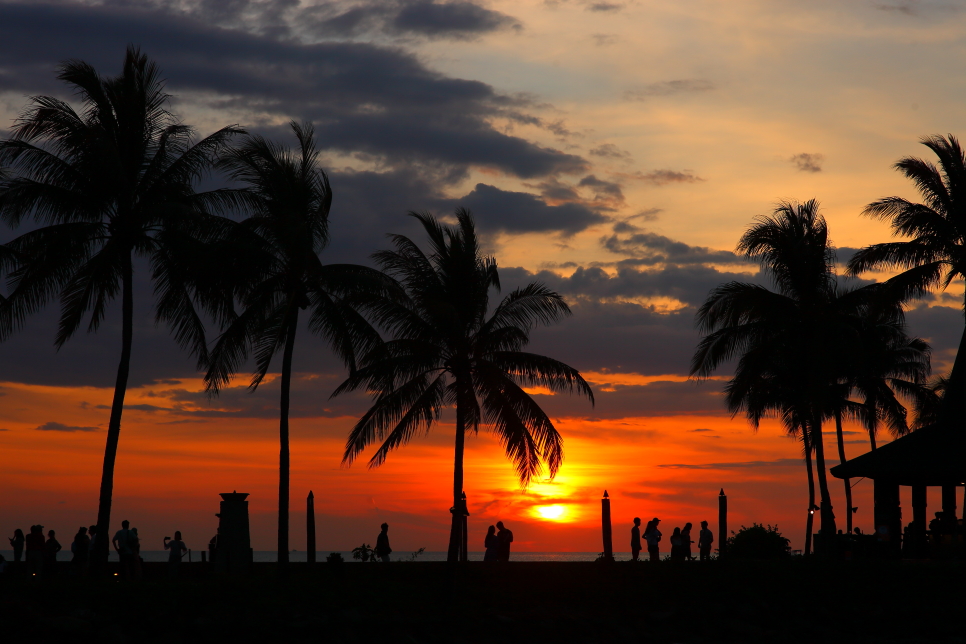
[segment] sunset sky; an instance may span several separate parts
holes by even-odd
[[[514,530],[518,550],[600,551],[599,498],[606,488],[613,499],[616,549],[626,551],[631,518],[660,516],[664,527],[715,520],[719,487],[730,495],[731,525],[773,523],[802,548],[807,495],[799,445],[771,421],[757,432],[724,411],[720,391],[728,370],[704,384],[687,381],[688,363],[697,340],[693,313],[714,286],[733,279],[761,281],[757,268],[731,253],[746,226],[781,200],[819,199],[842,262],[863,245],[889,240],[887,225],[859,216],[865,204],[886,195],[917,196],[891,165],[902,156],[930,154],[917,140],[929,134],[966,134],[966,14],[957,3],[924,0],[680,2],[622,1],[208,0],[0,2],[0,137],[34,93],[71,97],[54,77],[57,62],[79,57],[107,75],[118,74],[127,43],[138,45],[164,69],[175,112],[203,135],[233,122],[291,145],[290,119],[314,121],[335,195],[326,261],[366,263],[390,232],[419,236],[406,210],[428,210],[445,216],[459,205],[472,208],[488,251],[498,259],[505,291],[536,278],[565,295],[575,315],[557,327],[535,331],[532,348],[578,367],[594,388],[597,401],[537,394],[565,439],[565,463],[556,479],[521,489],[495,438],[484,431],[469,439],[466,460],[472,550],[481,550],[486,526],[500,519]],[[254,548],[273,550],[278,472],[278,382],[272,378],[251,394],[244,373],[215,401],[206,400],[194,363],[153,320],[151,288],[140,265],[132,375],[117,461],[113,523],[128,517],[148,542],[180,529],[191,548],[201,548],[214,533],[219,492],[250,491]],[[0,534],[39,522],[66,535],[94,522],[108,416],[120,346],[118,306],[96,335],[79,335],[58,353],[52,348],[58,306],[50,306],[0,349]],[[297,340],[292,407],[292,547],[304,549],[304,499],[311,488],[316,496],[320,550],[344,550],[375,539],[380,522],[389,521],[395,551],[444,550],[448,538],[453,436],[452,417],[374,470],[339,465],[347,432],[366,407],[365,395],[328,400],[344,373],[322,342],[303,331]],[[934,372],[946,371],[962,331],[961,282],[909,309],[910,331],[932,342]],[[855,485],[856,526],[871,529],[871,483]],[[847,427],[850,457],[869,449],[858,427]],[[831,481],[837,516],[845,521],[842,482]],[[548,520],[540,507],[563,505],[561,516]],[[0,243],[19,233],[0,226]]]

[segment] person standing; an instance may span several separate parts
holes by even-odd
[[[86,570],[89,557],[91,539],[87,534],[88,528],[84,527],[80,527],[71,545],[72,558],[71,562],[76,574],[83,574]]]
[[[44,546],[44,564],[43,566],[46,571],[48,577],[54,576],[56,569],[57,554],[62,550],[62,546],[56,538],[56,534],[54,530],[49,530],[47,540]]]
[[[706,561],[710,559],[711,546],[714,540],[713,533],[708,528],[708,522],[702,520],[698,543],[699,549],[699,556],[701,561]]]
[[[12,538],[8,538],[14,553],[14,562],[20,562],[22,558],[24,549],[25,537],[23,532],[20,528],[16,529]]]
[[[499,561],[499,541],[496,535],[496,529],[494,525],[490,525],[488,528],[484,543],[485,548],[484,561]]]
[[[134,555],[133,544],[135,537],[131,534],[130,525],[128,519],[121,522],[122,529],[116,532],[112,539],[112,544],[119,556],[121,567],[121,575],[125,578],[131,578],[134,574]]]
[[[683,540],[681,534],[681,528],[675,527],[670,538],[671,546],[671,562],[678,562],[683,561]]]
[[[496,525],[498,531],[497,535],[499,549],[498,552],[498,561],[508,562],[510,558],[511,544],[513,541],[513,533],[505,527],[502,521],[498,521]]]
[[[639,557],[639,554],[642,548],[640,530],[641,520],[638,516],[633,519],[633,526],[631,529],[631,540],[630,544],[633,561],[637,561]]]
[[[385,563],[390,563],[390,555],[392,551],[389,543],[388,532],[388,523],[383,523],[381,526],[381,531],[377,538],[375,551],[377,556]]]
[[[130,545],[133,556],[132,561],[135,579],[142,579],[142,564],[143,562],[140,556],[140,541],[137,528],[130,528],[130,534],[131,540]]]
[[[43,530],[43,525],[35,525],[30,527],[30,532],[25,538],[26,559],[28,574],[39,576],[42,575],[45,549],[45,542],[42,530]]]
[[[164,537],[164,550],[170,550],[168,561],[168,576],[172,578],[177,578],[180,567],[180,563],[187,549],[182,539],[182,535],[180,531],[175,531],[173,540],[169,537]]]
[[[693,542],[691,538],[692,523],[688,522],[681,531],[682,545],[682,553],[685,561],[689,561],[693,558],[691,545]]]
[[[660,542],[663,535],[658,528],[661,519],[655,517],[648,525],[645,531],[644,537],[647,543],[649,557],[650,561],[655,562],[660,561]]]

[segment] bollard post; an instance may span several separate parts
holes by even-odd
[[[725,556],[727,547],[727,512],[728,510],[727,497],[721,487],[718,499],[719,515],[719,538],[718,543],[719,557],[723,558]]]
[[[201,563],[207,563],[207,552],[203,550],[202,552],[201,550]]]
[[[601,500],[602,517],[603,561],[613,561],[612,529],[611,514],[610,499],[606,489]]]
[[[314,508],[314,493],[310,490],[307,499],[307,520],[306,524],[307,536],[307,562],[310,564],[316,564],[316,532]]]

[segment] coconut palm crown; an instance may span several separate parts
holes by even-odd
[[[11,138],[0,142],[0,167],[7,166],[7,174],[0,181],[0,219],[15,229],[28,217],[41,226],[10,241],[0,253],[0,274],[8,274],[11,291],[0,307],[0,340],[5,340],[51,299],[60,299],[61,313],[55,344],[59,349],[85,322],[89,333],[97,330],[107,314],[109,304],[120,296],[122,324],[121,353],[107,435],[97,518],[98,534],[93,564],[106,563],[116,456],[130,365],[133,332],[134,262],[138,257],[148,261],[156,298],[156,320],[170,325],[178,342],[203,361],[207,358],[204,323],[192,304],[191,271],[206,241],[218,235],[222,219],[210,214],[210,208],[233,198],[221,192],[195,193],[195,186],[239,129],[228,126],[197,142],[191,130],[167,110],[168,97],[158,67],[136,48],[128,47],[120,76],[104,77],[85,61],[67,61],[59,67],[58,79],[72,87],[83,108],[79,112],[66,102],[50,96],[35,96],[14,125]]]
[[[385,330],[391,339],[362,357],[358,369],[332,395],[363,388],[372,393],[375,402],[350,431],[342,463],[349,466],[370,444],[381,443],[369,461],[370,468],[383,464],[390,452],[436,425],[444,408],[456,407],[456,426],[453,493],[453,509],[462,507],[464,439],[467,431],[477,432],[481,426],[497,435],[525,487],[546,465],[550,478],[556,475],[563,458],[563,441],[552,421],[524,388],[542,387],[554,392],[576,392],[594,400],[592,390],[576,369],[552,358],[524,351],[534,327],[555,323],[571,312],[562,297],[538,282],[513,290],[490,311],[490,292],[501,288],[495,259],[482,255],[471,213],[464,209],[456,210],[457,226],[447,227],[428,214],[411,212],[428,235],[430,251],[427,255],[411,239],[397,234],[390,237],[395,247],[372,256],[387,273],[400,281],[409,297],[401,303],[383,299],[371,302],[368,310],[374,323]],[[457,559],[461,530],[459,512],[454,512],[448,559]]]

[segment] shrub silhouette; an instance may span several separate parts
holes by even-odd
[[[729,558],[738,559],[771,560],[785,559],[790,558],[789,539],[782,536],[776,526],[754,523],[751,527],[742,526],[737,533],[732,532],[732,536],[728,539],[727,554]]]

